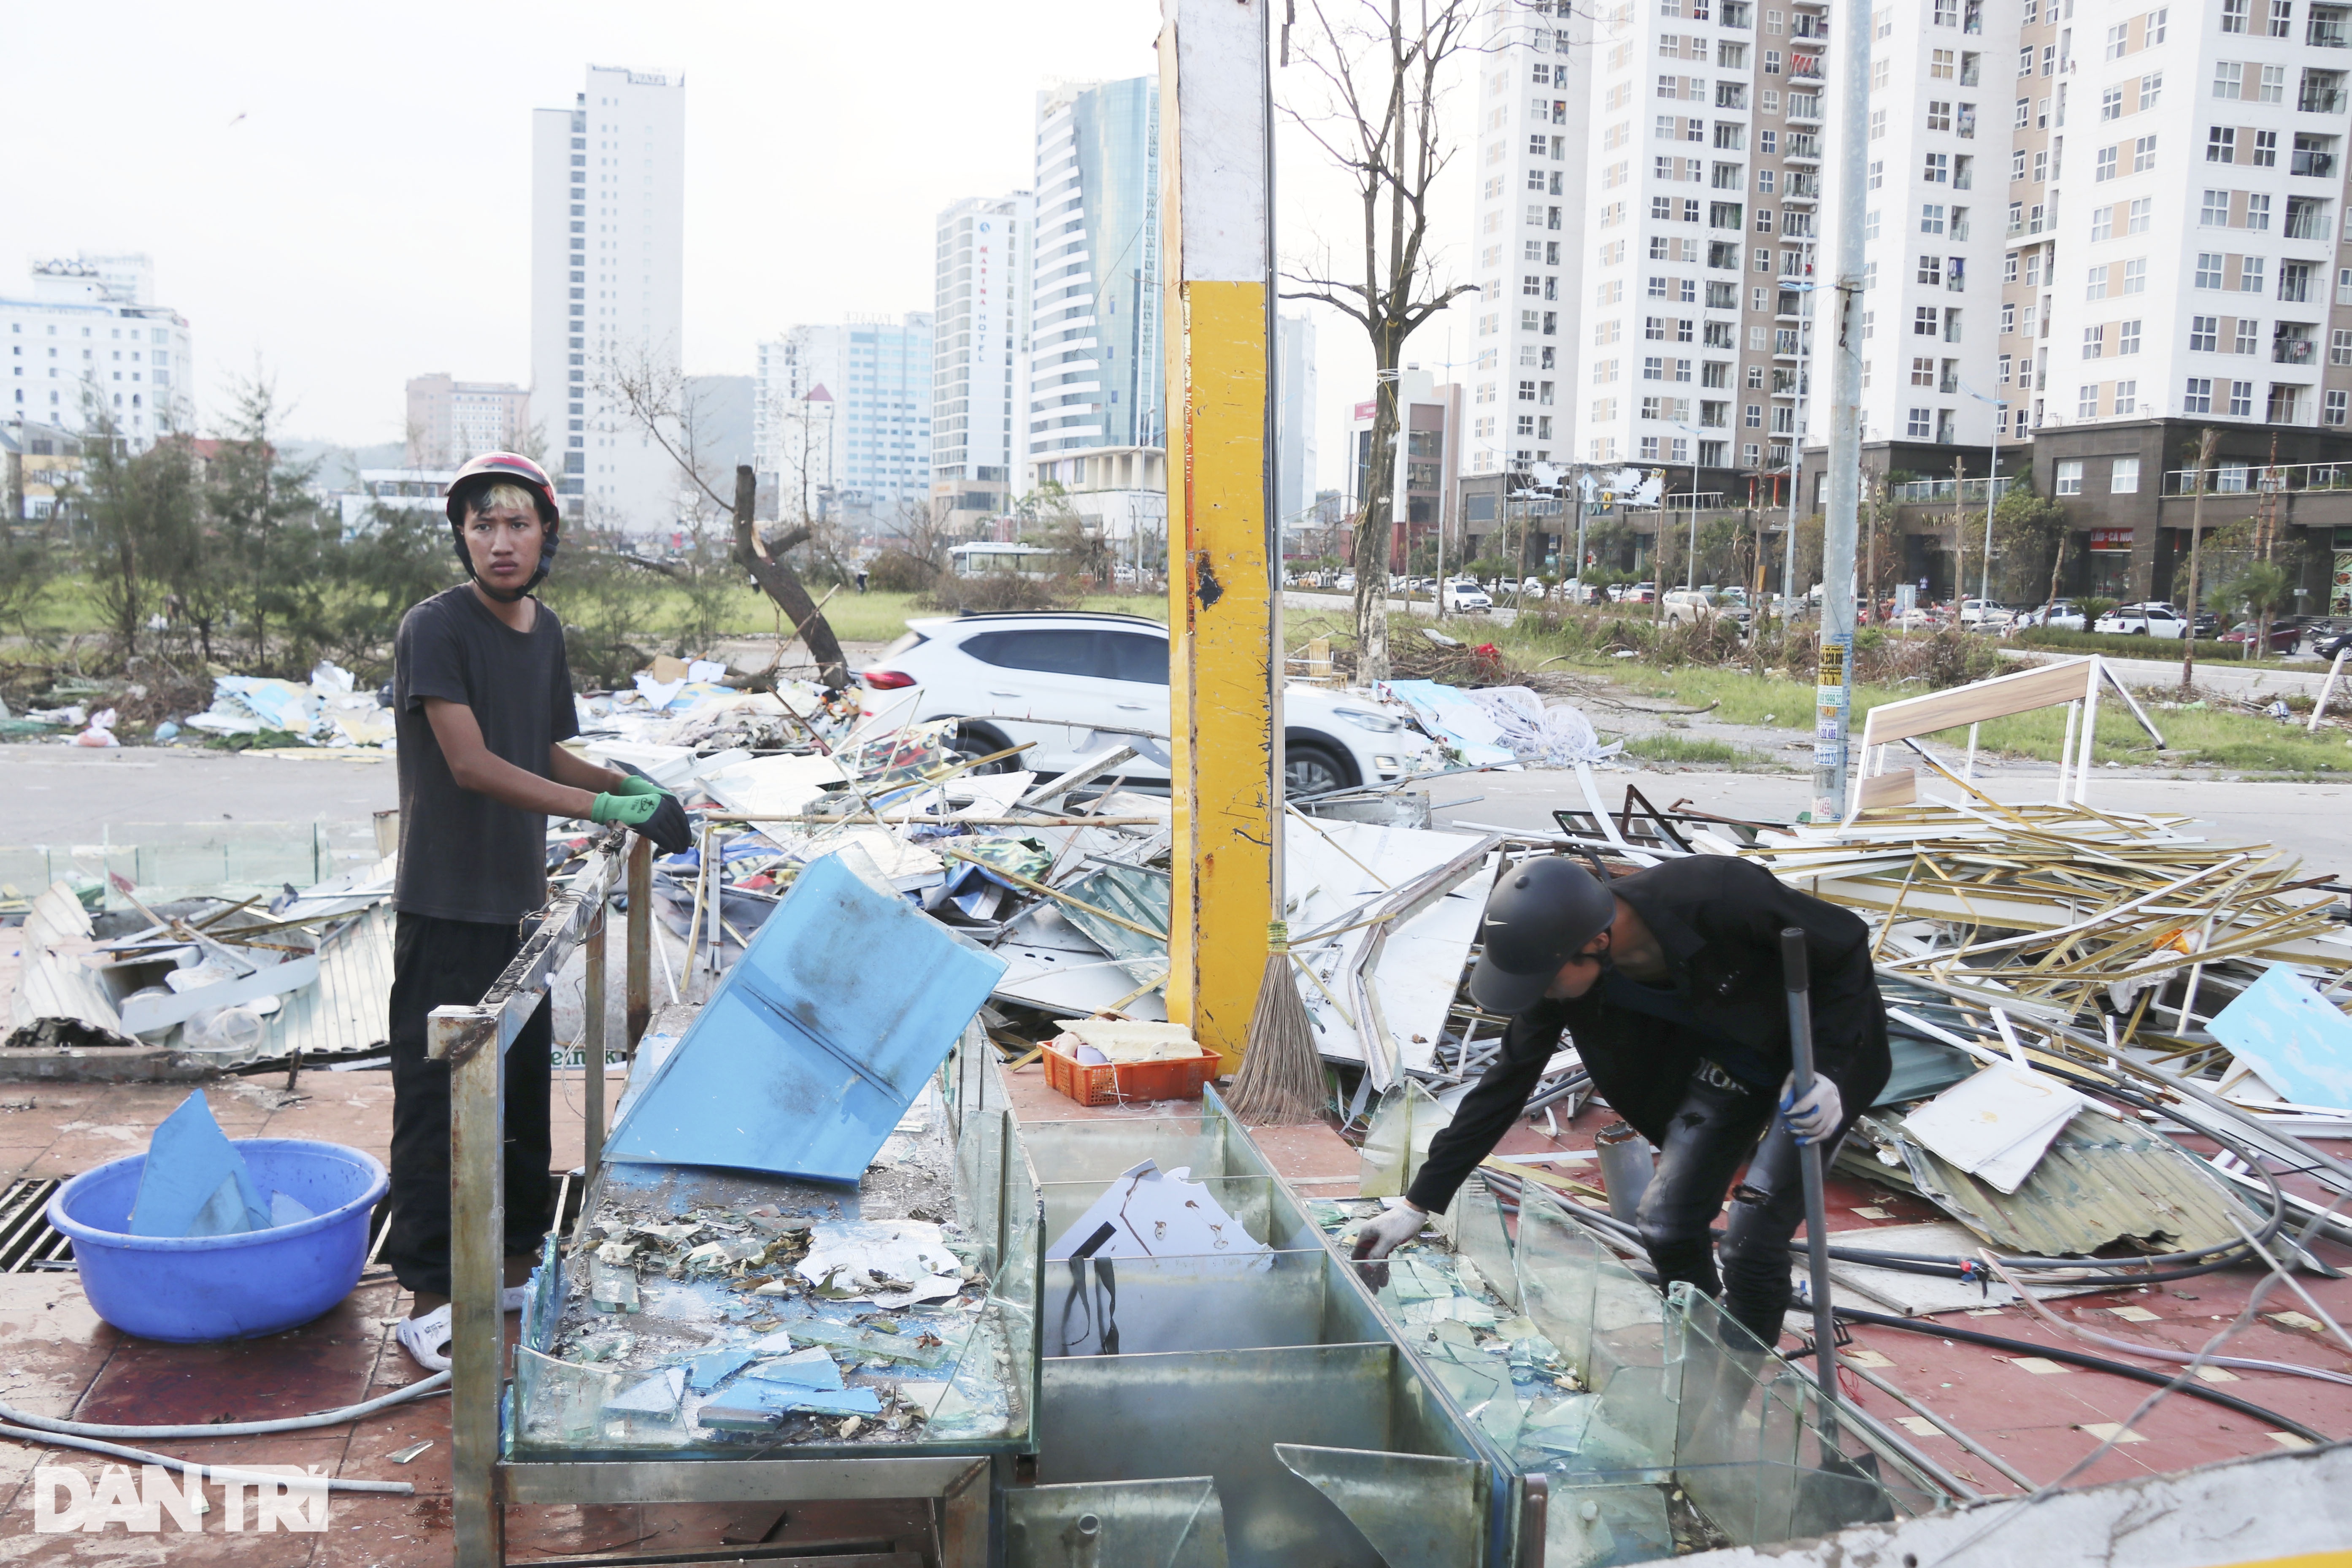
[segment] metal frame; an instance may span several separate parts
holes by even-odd
[[[504,1506],[516,1503],[807,1501],[856,1499],[930,1499],[943,1563],[980,1564],[988,1561],[995,1460],[970,1455],[777,1460],[519,1461],[501,1458],[502,1415],[507,1402],[500,1307],[503,1238],[502,1058],[573,949],[585,948],[584,1168],[593,1178],[605,1133],[606,911],[610,894],[626,878],[626,1052],[631,1058],[651,1018],[650,846],[616,830],[549,907],[512,963],[477,1005],[437,1007],[430,1014],[427,1056],[448,1063],[451,1079],[452,1447],[455,1561],[461,1568],[504,1568]]]

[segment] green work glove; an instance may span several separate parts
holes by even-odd
[[[674,797],[656,788],[652,794],[597,794],[591,811],[592,821],[601,824],[620,823],[638,832],[667,854],[677,854],[690,847],[693,834],[683,808]]]
[[[613,794],[624,797],[638,797],[669,794],[650,778],[640,773],[624,773],[621,784]]]

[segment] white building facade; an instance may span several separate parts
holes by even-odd
[[[843,323],[803,324],[758,347],[755,359],[753,434],[756,470],[775,476],[785,515],[798,517],[804,494],[809,516],[846,518],[887,532],[896,531],[908,508],[929,508],[932,457],[933,317],[930,311],[914,311],[898,318],[858,317]]]
[[[667,530],[678,515],[681,478],[674,463],[625,411],[608,389],[615,376],[676,376],[681,353],[683,262],[684,81],[679,77],[593,66],[572,108],[533,111],[532,408],[540,438],[568,511],[630,531]]]
[[[411,378],[406,384],[407,458],[410,468],[423,469],[454,468],[487,451],[520,451],[531,438],[529,390],[510,383],[460,382],[444,373]]]
[[[1103,83],[1056,83],[1039,94],[1024,392],[1023,489],[1056,486],[1090,529],[1107,540],[1164,538],[1166,420],[1160,318],[1157,77]]]
[[[1005,510],[1012,494],[1019,450],[1021,347],[1027,335],[1029,247],[1034,205],[1028,191],[1002,197],[961,199],[942,211],[936,223],[930,479],[933,508],[952,532],[966,532]]]
[[[97,256],[85,252],[75,258],[35,262],[24,295],[0,298],[0,343],[5,343],[5,370],[0,370],[0,420],[40,424],[76,433],[86,432],[95,414],[108,416],[134,450],[142,450],[167,433],[193,434],[195,417],[189,322],[175,311],[154,303],[152,266],[145,256]]]
[[[1287,531],[1314,524],[1318,445],[1316,424],[1318,403],[1315,325],[1309,316],[1276,316],[1276,510],[1282,527]]]

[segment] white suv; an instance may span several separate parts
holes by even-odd
[[[961,719],[951,744],[961,753],[976,757],[1030,742],[1029,750],[1000,766],[1058,774],[1108,744],[1128,742],[1139,751],[1128,775],[1131,782],[1166,784],[1170,776],[1169,639],[1166,626],[1146,618],[1106,614],[1050,613],[977,615],[910,620],[907,633],[886,649],[877,664],[860,672],[861,717],[895,723]],[[1444,765],[1433,743],[1373,702],[1345,692],[1291,683],[1284,694],[1286,776],[1290,794],[1300,795],[1391,780]]]

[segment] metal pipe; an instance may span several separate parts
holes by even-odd
[[[1865,0],[1841,24],[1840,184],[1831,416],[1827,447],[1827,487],[1817,704],[1829,710],[1815,731],[1814,820],[1838,820],[1846,813],[1852,691],[1851,655],[1855,624],[1854,578],[1860,480],[1863,299],[1865,281],[1864,211],[1869,146],[1871,10]]]
[[[1625,1223],[1634,1224],[1639,1203],[1654,1173],[1654,1152],[1645,1138],[1629,1124],[1620,1121],[1601,1129],[1594,1141],[1612,1215]]]
[[[1846,1367],[1863,1381],[1911,1408],[1914,1412],[2027,1492],[2036,1490],[2036,1484],[1969,1435],[1908,1394],[1861,1364],[1849,1361]]]
[[[583,949],[583,1039],[584,1082],[583,1173],[592,1182],[599,1165],[605,1130],[605,1101],[607,955],[606,930],[609,902],[601,899],[592,919]]]
[[[650,960],[652,937],[651,904],[651,843],[646,839],[632,835],[626,860],[627,895],[626,931],[625,1053],[632,1060],[637,1045],[649,1024],[651,1013]]]
[[[1799,1152],[1806,1209],[1810,1291],[1815,1324],[1815,1371],[1824,1401],[1833,1407],[1838,1398],[1833,1318],[1830,1280],[1824,1188],[1820,1144],[1812,1140],[1801,1140]],[[1787,927],[1780,934],[1791,1049],[1794,1061],[1794,1094],[1800,1101],[1813,1091],[1814,1068],[1806,937],[1801,927]]]

